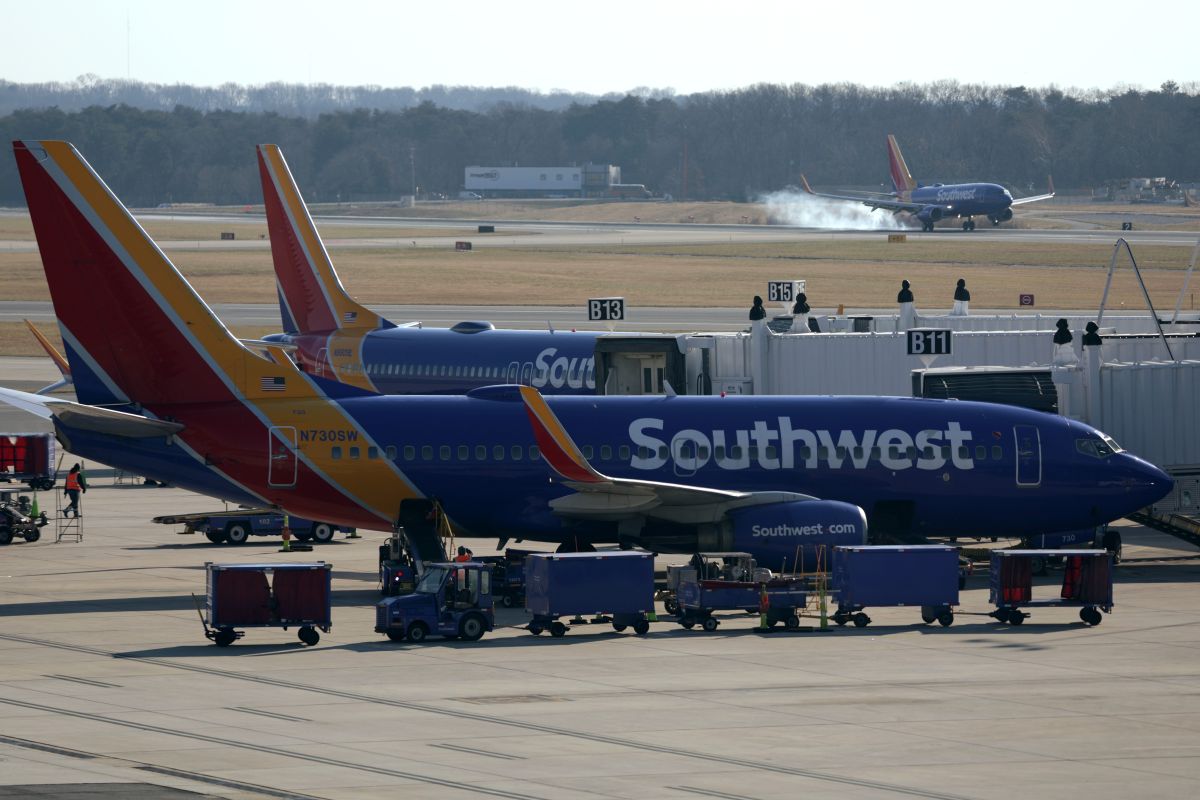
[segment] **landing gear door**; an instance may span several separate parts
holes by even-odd
[[[297,436],[296,429],[290,426],[282,427],[274,426],[269,429],[269,445],[268,482],[271,487],[293,487],[296,483],[298,466],[296,452]]]
[[[1040,431],[1035,426],[1017,425],[1014,430],[1016,449],[1016,485],[1024,487],[1035,487],[1041,484],[1042,473]]]

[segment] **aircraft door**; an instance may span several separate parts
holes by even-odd
[[[527,386],[533,386],[533,372],[534,366],[532,362],[525,362],[522,364],[519,384]]]
[[[318,353],[316,359],[316,366],[315,371],[318,376],[328,378],[336,378],[328,359],[328,348],[321,348]]]
[[[678,436],[671,444],[671,455],[674,473],[678,477],[686,478],[694,476],[700,464],[701,455],[698,443],[691,439]]]
[[[506,373],[506,383],[510,384],[514,384],[518,383],[520,366],[518,362],[514,361],[509,364]]]
[[[1040,433],[1037,427],[1026,425],[1015,425],[1014,430],[1016,449],[1016,485],[1024,487],[1040,487],[1042,476]]]
[[[296,483],[298,466],[296,453],[297,433],[294,427],[273,426],[269,429],[268,484],[274,487],[293,487]]]

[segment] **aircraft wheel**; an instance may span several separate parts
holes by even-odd
[[[407,633],[408,639],[415,643],[419,643],[425,641],[429,632],[427,626],[421,622],[414,622],[410,624]]]
[[[297,633],[299,639],[307,646],[314,646],[320,641],[320,633],[314,628],[308,626],[304,626],[299,629]]]
[[[232,523],[227,528],[225,534],[225,538],[230,544],[239,545],[244,544],[247,540],[249,536],[249,532],[246,526],[241,523]]]
[[[712,617],[708,617],[703,621],[702,626],[705,631],[712,632],[716,630],[719,626],[719,621]]]
[[[553,637],[560,638],[568,631],[566,625],[559,621],[554,621],[550,627],[550,632]]]

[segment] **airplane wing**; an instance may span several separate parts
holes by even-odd
[[[1056,195],[1052,178],[1048,176],[1049,193],[1015,199],[1010,204],[1014,206],[1053,198]]]
[[[879,195],[875,196],[853,196],[822,193],[818,193],[811,189],[805,176],[801,175],[802,188],[806,194],[821,198],[860,203],[869,207],[873,210],[882,209],[894,212],[910,212],[915,213],[928,206],[930,203],[917,203],[901,200],[894,196]],[[939,205],[947,211],[952,210],[953,204],[933,204]]]
[[[552,501],[550,506],[558,515],[582,518],[615,520],[640,516],[650,516],[686,523],[717,522],[729,509],[765,504],[818,499],[810,495],[790,492],[742,492],[662,482],[610,477],[601,473],[590,464],[537,390],[526,385],[518,388],[542,456],[551,467],[575,493]]]
[[[38,395],[0,387],[0,401],[18,409],[48,420],[56,420],[73,427],[126,438],[150,438],[170,435],[183,430],[184,426],[178,423],[152,419],[135,414],[94,406],[90,406],[62,399],[48,398]]]

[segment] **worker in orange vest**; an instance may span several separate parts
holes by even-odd
[[[463,546],[458,546],[457,555],[454,560],[457,563],[468,562],[472,560],[473,554],[468,549]]]
[[[79,501],[81,492],[86,494],[87,488],[86,479],[82,473],[80,464],[76,463],[71,468],[66,478],[65,485],[65,493],[70,501],[68,505],[63,511],[64,517],[71,516],[73,511],[75,517],[80,516]]]

